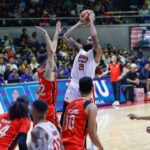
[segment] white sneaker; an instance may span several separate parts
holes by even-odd
[[[119,101],[116,101],[111,105],[115,106],[119,106],[120,105]]]

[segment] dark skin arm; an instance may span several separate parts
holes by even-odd
[[[98,63],[100,62],[100,60],[102,53],[102,49],[99,42],[96,29],[94,24],[95,16],[94,12],[91,12],[89,15],[90,23],[90,27],[92,40],[94,48],[95,54],[96,54],[95,57],[95,62]]]

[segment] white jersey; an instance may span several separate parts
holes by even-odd
[[[95,70],[98,64],[95,61],[94,57],[93,50],[91,50],[87,52],[85,50],[81,49],[80,50],[75,59],[73,65],[72,72],[71,70],[71,75],[72,79],[75,79],[79,81],[80,79],[81,78],[85,76],[91,77],[93,79],[95,76]]]
[[[71,82],[70,82],[66,91],[66,93],[64,99],[65,101],[69,103],[76,99],[80,97],[79,86],[79,82],[80,78],[84,77],[85,76],[91,77],[93,79],[95,76],[95,70],[98,64],[99,63],[96,63],[94,58],[93,51],[94,50],[91,50],[87,52],[82,49],[80,49],[80,50],[76,57],[74,61],[73,67],[71,73],[71,78],[72,76]],[[94,94],[92,97],[94,98]]]
[[[42,122],[37,124],[34,128],[34,129],[38,127],[42,128],[48,135],[48,140],[47,142],[48,146],[48,150],[60,150],[61,148],[60,141],[61,141],[59,132],[58,131],[54,124],[48,121],[44,122]]]

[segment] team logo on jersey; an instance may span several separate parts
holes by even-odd
[[[71,114],[79,114],[79,109],[68,109],[68,113]]]
[[[82,63],[86,63],[88,61],[88,57],[84,55],[80,55],[78,59],[78,62]]]

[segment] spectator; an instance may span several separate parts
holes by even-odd
[[[25,72],[22,76],[21,74],[21,82],[29,82],[33,81],[33,78],[31,72],[29,68],[27,68],[26,67]]]
[[[32,46],[37,48],[39,46],[39,42],[37,38],[37,33],[35,32],[33,32],[31,38],[31,42]]]
[[[124,65],[123,70],[123,74],[125,77],[130,70],[130,68],[131,64],[128,62]]]
[[[50,15],[50,24],[54,26],[55,25],[57,20],[56,19],[56,14],[53,10]]]
[[[16,64],[15,65],[15,61],[14,57],[10,57],[9,60],[10,67],[11,71],[13,68],[17,69],[18,68]]]
[[[131,64],[131,66],[130,70],[127,74],[126,77],[128,85],[129,84],[133,84],[131,85],[137,86],[141,83],[140,82],[138,78],[137,71],[137,65],[135,64]],[[134,92],[133,91],[133,93],[134,93]]]
[[[148,93],[150,90],[150,64],[146,64],[144,67],[144,69],[143,67],[140,71],[139,77],[141,85],[142,84],[143,84],[145,91],[145,93]]]
[[[8,37],[8,36],[5,35],[4,37],[3,46],[6,47],[10,46],[10,41]]]
[[[4,50],[5,50],[6,57],[9,59],[12,57],[14,57],[15,58],[13,53],[10,47],[11,46],[6,46]]]
[[[4,58],[0,58],[0,74],[3,75],[4,75],[5,69],[6,69],[4,63]]]
[[[83,4],[81,0],[79,0],[79,1],[76,6],[78,15],[80,14],[80,13],[83,9]]]
[[[66,62],[63,62],[62,65],[58,70],[58,78],[62,79],[63,78],[69,78],[70,77],[71,71],[65,66],[68,66],[64,63]]]
[[[103,52],[102,59],[103,59],[105,64],[108,66],[110,64],[111,60],[111,58],[108,52],[108,49],[104,49]]]
[[[127,73],[126,78],[126,83],[131,86],[128,86],[127,91],[128,94],[129,92],[129,97],[132,103],[133,101],[134,103],[134,87],[139,87],[140,85],[140,81],[137,74],[137,65],[133,63],[132,65],[131,63],[131,67],[129,72]]]
[[[4,80],[7,81],[9,76],[11,73],[11,69],[10,64],[6,64],[6,68],[4,74]]]
[[[49,15],[47,11],[45,10],[44,10],[42,15],[41,18],[42,18],[40,22],[40,26],[43,27],[48,27],[49,25]]]
[[[24,46],[29,43],[29,37],[27,33],[27,29],[25,28],[22,29],[22,34],[20,36],[20,41],[22,46]]]
[[[32,70],[38,68],[39,64],[38,64],[35,56],[33,57],[32,57],[31,61],[30,66]]]
[[[36,71],[33,75],[33,81],[39,81],[38,75]]]
[[[101,3],[101,1],[96,1],[94,5],[94,8],[93,9],[96,15],[100,15],[101,12],[103,8],[101,7],[103,7]]]
[[[148,7],[149,6],[145,5],[141,8],[143,9],[140,9],[139,14],[140,15],[144,16],[145,15],[149,15],[149,12]]]
[[[13,68],[11,73],[8,78],[8,80],[11,80],[20,79],[18,72],[16,68]]]
[[[107,0],[106,7],[106,11],[113,11],[114,6],[113,5],[112,0]]]
[[[144,5],[143,6],[141,10],[140,8],[139,15],[143,16],[140,21],[140,23],[144,23],[146,21],[147,17],[148,16],[150,12],[148,8],[148,5],[146,4]],[[144,16],[145,16],[145,17],[144,18]]]
[[[147,63],[149,63],[150,65],[150,55],[147,59]]]
[[[22,64],[21,65],[22,70],[25,71],[25,69],[28,67],[28,63],[27,59],[24,59]]]

